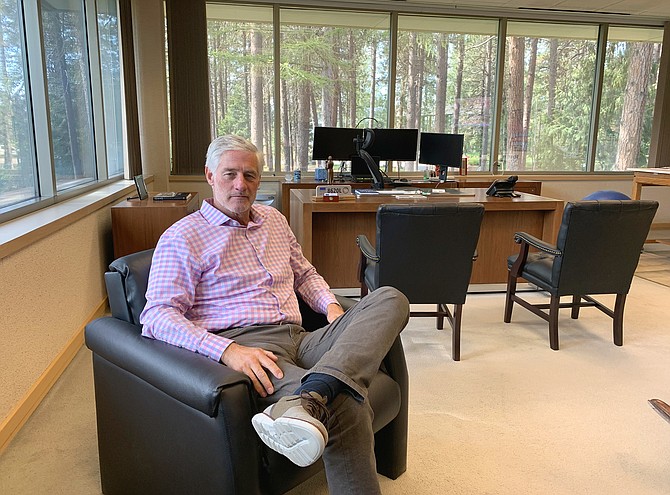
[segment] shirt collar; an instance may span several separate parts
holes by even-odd
[[[200,212],[205,220],[211,225],[230,225],[239,226],[240,224],[235,220],[228,216],[213,205],[213,198],[207,198],[202,203],[200,210]],[[266,213],[259,208],[254,204],[251,208],[250,221],[248,225],[249,228],[261,225],[266,217]]]

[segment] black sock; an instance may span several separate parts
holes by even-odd
[[[340,392],[348,388],[343,382],[332,376],[321,373],[310,373],[304,380],[294,394],[299,395],[303,392],[316,392],[326,399],[327,403],[332,401]]]

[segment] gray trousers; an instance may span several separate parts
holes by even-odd
[[[340,393],[329,405],[331,420],[328,426],[330,437],[323,456],[329,489],[332,495],[347,494],[373,495],[380,493],[374,453],[374,437],[372,426],[373,412],[367,399],[367,390],[383,359],[409,319],[409,303],[402,293],[392,287],[382,287],[370,293],[334,322],[312,332],[308,332],[298,325],[275,325],[248,327],[228,330],[218,334],[235,340],[240,345],[263,348],[278,355],[278,364],[285,376],[280,380],[268,373],[276,392],[266,398],[257,398],[263,408],[275,402],[283,396],[293,394],[305,376],[311,373],[322,373],[335,377],[347,385],[354,393]]]

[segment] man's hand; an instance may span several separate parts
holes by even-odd
[[[343,307],[336,303],[332,303],[327,306],[327,312],[326,317],[329,323],[331,323],[344,313]]]
[[[221,362],[232,369],[243,373],[250,378],[256,391],[262,397],[275,393],[270,379],[267,374],[266,370],[273,374],[276,378],[280,379],[284,376],[282,370],[277,366],[276,362],[278,358],[274,353],[260,348],[243,346],[233,342],[225,350],[221,358]]]

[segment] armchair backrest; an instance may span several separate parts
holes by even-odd
[[[376,250],[380,259],[376,267],[375,280],[377,287],[387,285],[398,288],[406,295],[411,303],[447,303],[464,304],[472,269],[473,257],[477,245],[484,208],[481,203],[454,203],[394,204],[381,205],[377,212]]]
[[[555,258],[552,269],[552,286],[557,287],[559,294],[584,294],[627,293],[629,289],[643,246],[658,206],[657,201],[610,200],[608,201],[580,201],[567,203],[558,235],[556,246],[563,254]]]
[[[139,325],[139,317],[146,304],[146,293],[150,268],[154,250],[149,249],[121,257],[112,262],[109,267],[111,271],[105,272],[105,280],[109,301],[110,308],[113,317]]]
[[[138,325],[140,324],[139,317],[146,304],[146,294],[149,275],[154,249],[150,249],[121,257],[112,262],[109,267],[110,271],[105,273],[105,280],[111,313],[113,317]],[[302,326],[310,331],[319,328],[328,323],[324,315],[315,312],[298,296],[299,305],[303,321]],[[340,304],[346,310],[355,303],[352,299],[336,296]]]

